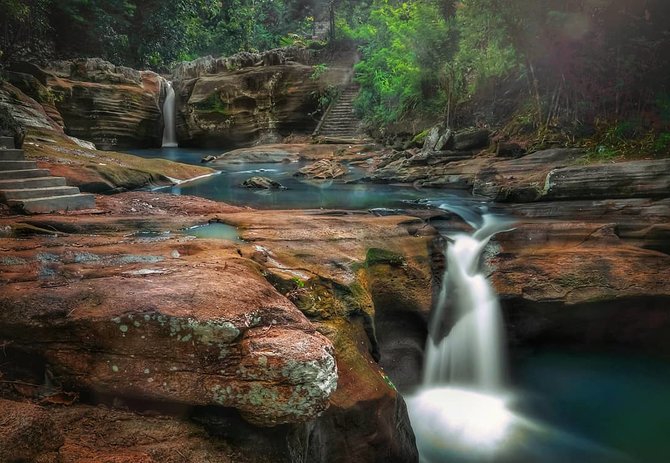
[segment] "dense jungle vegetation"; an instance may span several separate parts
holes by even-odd
[[[670,3],[664,0],[420,0],[408,1],[386,0],[177,0],[0,0],[2,62],[28,58],[33,60],[93,56],[130,66],[167,70],[171,63],[210,54],[225,55],[245,50],[261,50],[292,44],[319,47],[349,47],[361,53],[356,69],[362,92],[356,104],[372,128],[410,131],[440,120],[450,125],[501,125],[510,137],[531,135],[536,143],[588,139],[597,155],[606,158],[630,149],[656,155],[670,151]],[[318,23],[336,24],[327,44],[314,39]]]

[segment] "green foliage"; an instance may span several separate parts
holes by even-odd
[[[295,288],[300,289],[307,287],[305,281],[297,277],[292,277],[291,280]]]
[[[321,63],[319,64],[315,65],[311,68],[313,69],[311,76],[310,74],[310,79],[313,80],[317,80],[328,71],[328,67],[326,64]]]
[[[40,0],[0,0],[0,51],[0,59],[9,60],[22,56],[36,57],[36,50],[43,49],[59,58],[80,57],[100,57],[116,63],[140,67],[149,66],[155,68],[167,65],[176,61],[191,59],[206,55],[229,55],[241,51],[265,50],[285,44],[319,47],[320,43],[312,40],[315,20],[312,13],[320,8],[321,1],[289,0]]]
[[[317,108],[315,112],[310,114],[311,117],[317,114],[323,114],[333,102],[337,100],[340,94],[340,88],[333,85],[329,85],[324,88],[320,90],[313,92],[311,96],[316,100],[316,106]]]
[[[48,12],[52,0],[0,0],[0,61],[10,61],[14,59],[21,59],[27,56],[42,57],[47,53],[46,38],[50,31],[49,16]]]
[[[341,29],[352,38],[362,43],[361,50],[363,58],[356,66],[357,80],[363,87],[356,106],[369,121],[381,125],[397,121],[410,112],[435,112],[444,106],[445,94],[440,81],[443,74],[441,70],[449,57],[444,51],[449,49],[450,25],[440,14],[433,2],[423,1],[397,3],[387,0],[375,0],[368,22],[353,28],[340,22]]]

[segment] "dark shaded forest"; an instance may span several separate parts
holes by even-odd
[[[659,155],[670,150],[670,29],[670,5],[665,0],[461,0],[372,1],[266,0],[153,0],[140,2],[133,0],[1,0],[1,62],[21,60],[41,61],[77,57],[100,57],[117,64],[168,72],[170,64],[207,55],[219,56],[291,45],[358,49],[360,59],[355,71],[362,90],[356,107],[372,129],[382,136],[389,131],[414,133],[438,120],[451,125],[502,125],[508,137],[532,137],[533,143],[566,142],[587,138],[597,156],[605,158],[634,150]],[[321,33],[324,25],[335,24],[331,32]]]

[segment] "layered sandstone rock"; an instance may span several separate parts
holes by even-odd
[[[349,81],[351,68],[331,67],[319,76],[304,57],[296,56],[296,50],[290,51],[275,50],[261,54],[246,53],[220,59],[206,58],[182,64],[175,70],[176,90],[178,105],[177,125],[179,142],[184,146],[215,147],[247,146],[259,141],[266,142],[277,141],[279,136],[291,133],[311,133],[319,118],[313,114],[318,108],[318,98],[329,86],[342,86]]]
[[[91,141],[100,149],[151,147],[160,146],[162,137],[161,78],[157,74],[147,71],[143,72],[120,66],[115,66],[103,60],[91,58],[52,63],[43,69],[27,63],[15,65],[13,70],[34,76],[52,95],[53,104],[62,118],[65,132],[69,135]]]
[[[51,93],[41,93],[36,91],[47,89],[26,74],[22,75],[37,86],[33,89],[36,97],[31,97],[9,82],[0,82],[0,110],[20,128],[24,136],[23,147],[28,160],[37,161],[40,168],[48,168],[53,175],[65,177],[70,185],[79,187],[83,192],[106,193],[120,190],[140,188],[148,185],[171,184],[178,180],[184,180],[213,173],[209,168],[181,164],[161,159],[146,159],[124,153],[100,151],[86,142],[66,135],[58,119],[50,112],[48,103]]]
[[[3,262],[14,263],[0,269],[6,287],[1,298],[0,337],[11,340],[14,346],[45,358],[59,382],[105,396],[117,396],[194,405],[215,405],[237,409],[251,422],[264,426],[312,419],[326,408],[329,396],[336,387],[337,377],[331,346],[290,302],[274,291],[253,267],[239,259],[234,249],[197,243],[173,241],[126,243],[122,246],[110,245],[93,238],[63,238],[60,247],[45,253],[16,251],[3,254]],[[74,243],[84,244],[90,251],[73,248]]]

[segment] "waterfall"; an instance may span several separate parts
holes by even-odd
[[[425,352],[423,385],[415,394],[407,399],[408,407],[422,463],[438,463],[460,461],[493,461],[496,454],[509,442],[520,420],[507,408],[505,393],[506,360],[502,319],[496,294],[481,268],[482,253],[492,237],[499,232],[510,228],[510,223],[487,213],[480,217],[470,212],[461,215],[470,223],[482,222],[471,235],[462,233],[446,237],[446,268],[437,302],[432,312]]]
[[[176,119],[175,115],[176,111],[176,104],[175,93],[171,82],[167,81],[167,92],[163,107],[163,112],[164,126],[162,147],[166,148],[178,146],[176,135]]]
[[[462,205],[451,201],[439,207],[459,214],[476,229],[473,233],[448,236],[445,252],[447,264],[440,292],[430,320],[429,335],[426,346],[423,385],[407,399],[408,411],[415,435],[421,463],[523,463],[527,462],[562,463],[569,461],[587,461],[591,463],[633,463],[627,456],[520,414],[513,408],[517,399],[507,387],[506,368],[506,354],[501,313],[497,297],[481,268],[482,253],[492,237],[497,233],[510,228],[509,222],[489,214],[480,216]]]
[[[497,391],[504,387],[506,366],[503,325],[500,309],[496,294],[480,268],[481,255],[492,236],[508,227],[509,223],[501,220],[492,215],[483,215],[483,225],[472,235],[458,234],[450,238],[446,246],[446,267],[438,300],[431,317],[425,354],[424,373],[424,386],[451,384],[466,385],[480,390]],[[453,317],[454,322],[447,336],[445,332],[449,321],[447,317]],[[447,313],[448,306],[452,310]]]

